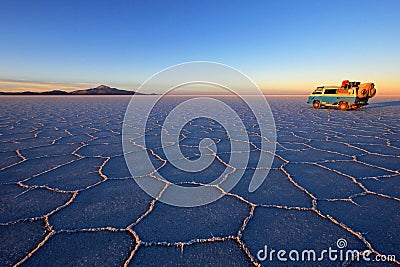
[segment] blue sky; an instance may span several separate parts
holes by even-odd
[[[382,93],[393,94],[400,88],[399,72],[400,68],[400,1],[248,1],[37,1],[16,1],[0,1],[0,90],[22,90],[30,88],[34,90],[85,88],[103,84],[129,89],[134,89],[153,74],[171,65],[194,60],[216,61],[237,68],[253,79],[265,93],[308,93],[314,86],[326,84],[339,84],[344,79],[366,81],[374,81]]]

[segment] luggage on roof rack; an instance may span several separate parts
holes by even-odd
[[[360,84],[359,87],[357,95],[360,98],[364,98],[368,97],[370,98],[376,95],[376,90],[374,86],[374,83],[362,83],[364,84]]]

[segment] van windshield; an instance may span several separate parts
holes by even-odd
[[[322,94],[323,88],[324,87],[317,87],[312,94]]]

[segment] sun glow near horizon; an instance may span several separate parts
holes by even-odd
[[[172,9],[162,1],[151,3],[131,1],[116,2],[78,1],[56,3],[49,0],[44,0],[40,6],[31,1],[6,1],[0,10],[0,34],[5,41],[0,43],[0,91],[21,91],[72,90],[92,88],[102,84],[127,90],[135,90],[150,76],[166,68],[181,63],[201,60],[222,63],[239,70],[252,79],[265,94],[306,94],[319,85],[338,85],[345,79],[375,83],[379,94],[385,95],[400,94],[400,80],[397,73],[400,68],[400,36],[399,32],[400,18],[397,11],[400,7],[400,1],[350,1],[341,0],[333,2],[310,1],[306,3],[294,1],[265,1],[248,3],[227,1],[175,2]],[[352,14],[351,19],[341,19],[345,9]],[[374,19],[368,19],[369,14],[373,14]]]
[[[29,81],[8,80],[0,79],[0,91],[5,92],[23,92],[25,91],[40,92],[56,90],[62,90],[67,92],[97,87],[101,82],[96,83],[94,82],[77,82],[73,83],[51,82]],[[300,83],[276,82],[271,83],[265,82],[255,82],[263,94],[268,95],[307,95],[318,86],[325,85],[340,85],[341,79],[335,82],[329,81],[325,82],[319,81],[304,81]],[[186,87],[172,94],[178,95],[182,95],[186,94],[191,95],[222,95],[226,94],[212,86],[206,87],[186,86]],[[375,83],[377,89],[378,95],[387,96],[400,96],[399,85],[395,82],[391,82],[384,80],[377,82],[371,81]],[[133,84],[112,83],[103,83],[109,86],[125,90],[137,91],[140,85]],[[242,93],[246,93],[246,88],[241,88]],[[149,93],[157,93],[157,89],[155,88],[154,92],[146,92]]]

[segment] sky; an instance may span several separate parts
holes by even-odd
[[[309,94],[317,85],[340,85],[344,79],[366,82],[374,82],[381,95],[400,94],[400,1],[351,0],[345,1],[298,1],[292,0],[272,1],[74,1],[12,1],[0,0],[0,91],[38,91],[58,89],[69,90],[88,88],[103,84],[133,91],[152,75],[170,66],[191,61],[213,61],[232,66],[248,76],[267,94]]]

